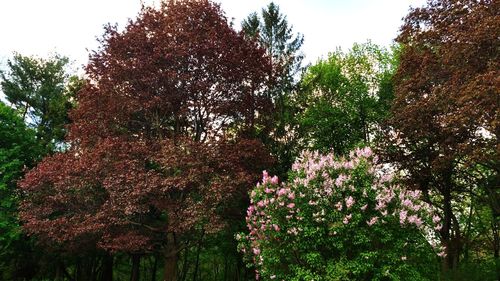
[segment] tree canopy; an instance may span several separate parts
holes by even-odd
[[[220,219],[225,207],[223,203],[240,198],[257,178],[258,172],[271,160],[258,140],[248,139],[254,127],[270,107],[263,90],[269,67],[263,50],[230,27],[219,6],[208,1],[172,1],[163,2],[159,9],[145,8],[122,32],[111,26],[107,27],[99,50],[94,52],[86,69],[89,80],[78,95],[78,106],[71,114],[72,121],[69,131],[70,150],[44,159],[34,170],[30,171],[20,185],[25,195],[21,214],[26,231],[49,243],[62,243],[68,250],[84,246],[131,253],[162,252],[166,261],[165,280],[175,280],[176,257],[183,244],[182,234],[201,228],[209,232],[219,230],[224,223]]]
[[[0,84],[3,92],[7,100],[21,115],[22,119],[32,127],[36,128],[37,138],[47,147],[48,151],[55,149],[57,144],[60,144],[64,139],[66,132],[65,125],[69,123],[68,112],[73,106],[73,101],[75,93],[80,88],[82,81],[76,76],[69,76],[67,68],[70,59],[58,55],[45,59],[15,54],[12,60],[7,61],[8,71],[0,71]]]
[[[400,64],[395,79],[395,99],[392,108],[392,116],[386,124],[386,140],[381,144],[389,159],[407,173],[408,184],[427,193],[435,192],[436,197],[429,196],[429,200],[435,200],[434,204],[441,206],[444,217],[444,226],[441,233],[443,242],[448,248],[447,264],[448,268],[456,268],[463,248],[465,225],[459,218],[457,204],[481,189],[486,188],[489,202],[498,202],[499,197],[498,188],[498,130],[499,110],[498,93],[499,61],[498,56],[499,42],[497,35],[500,30],[498,19],[499,1],[460,1],[440,0],[430,1],[426,7],[413,9],[406,18],[397,41],[403,45]],[[490,204],[494,212],[493,227],[498,234],[498,203]],[[495,251],[498,258],[499,239],[496,233]]]

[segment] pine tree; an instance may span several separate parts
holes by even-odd
[[[267,91],[267,95],[273,101],[274,113],[269,119],[269,126],[260,132],[260,136],[263,141],[269,148],[277,159],[279,164],[277,170],[272,171],[283,177],[286,176],[286,171],[290,168],[294,158],[297,156],[296,145],[297,138],[294,132],[296,125],[292,123],[293,117],[296,111],[290,100],[291,94],[295,89],[297,85],[296,76],[302,69],[303,54],[300,50],[305,38],[300,34],[294,34],[293,27],[289,24],[286,16],[282,13],[277,5],[271,2],[266,8],[262,9],[261,17],[256,13],[251,13],[242,23],[242,30],[246,35],[254,38],[266,51],[267,58],[270,60],[271,68],[269,75]]]

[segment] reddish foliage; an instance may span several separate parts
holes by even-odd
[[[500,2],[488,0],[468,0],[464,1],[448,0],[429,0],[426,7],[413,9],[407,17],[397,40],[404,45],[400,65],[395,81],[395,98],[392,110],[393,115],[387,123],[387,140],[383,143],[389,159],[407,172],[409,182],[424,191],[435,190],[441,199],[439,204],[443,211],[444,223],[441,233],[443,242],[447,247],[447,267],[453,267],[457,265],[462,245],[462,239],[458,220],[452,208],[451,201],[462,200],[466,190],[478,183],[471,183],[475,179],[466,178],[460,169],[477,166],[490,170],[498,176],[499,94],[500,61],[498,58],[500,26]],[[498,202],[498,193],[491,198],[492,202]],[[498,203],[496,203],[496,213],[500,214]]]
[[[72,112],[73,123],[70,128],[68,139],[72,146],[69,151],[45,159],[19,184],[24,194],[21,215],[26,231],[48,241],[64,242],[68,245],[78,246],[85,242],[107,249],[131,252],[153,251],[164,245],[168,233],[183,234],[202,224],[207,231],[215,231],[223,225],[221,215],[227,216],[226,203],[244,197],[248,189],[257,181],[260,171],[272,161],[259,141],[248,139],[259,118],[267,113],[270,102],[262,94],[270,66],[262,50],[232,29],[218,6],[207,1],[172,1],[165,2],[159,9],[144,8],[136,20],[129,23],[122,33],[115,27],[107,27],[100,51],[94,53],[86,69],[89,80],[86,87],[79,92],[77,109]]]

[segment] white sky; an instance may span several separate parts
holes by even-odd
[[[95,50],[98,45],[96,38],[103,34],[103,25],[107,23],[118,23],[120,27],[124,26],[128,18],[135,18],[141,6],[141,0],[0,0],[0,67],[5,65],[6,61],[15,51],[24,55],[34,55],[45,57],[54,52],[67,56],[74,61],[74,67],[78,68],[87,62],[89,50]],[[336,47],[349,48],[355,42],[364,42],[368,39],[377,44],[388,46],[396,35],[404,17],[407,13],[410,6],[416,7],[424,5],[425,0],[275,0],[294,28],[294,31],[304,34],[305,40],[303,47],[307,62],[315,62],[319,56],[325,57],[330,51],[334,51]],[[238,29],[241,22],[250,12],[262,10],[271,0],[219,0],[228,18],[234,18],[235,25]],[[159,0],[142,0],[147,4]]]

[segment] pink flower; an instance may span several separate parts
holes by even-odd
[[[330,188],[326,188],[325,191],[325,192],[327,196],[331,196],[333,192],[334,191]]]
[[[273,189],[268,189],[270,188],[266,187],[265,192],[266,193],[268,194],[273,192]]]
[[[262,208],[262,207],[266,206],[265,205],[263,201],[259,201],[257,204],[257,206]]]
[[[432,219],[435,224],[439,223],[441,220],[441,219],[438,215],[434,215]]]
[[[298,230],[294,227],[290,229],[286,232],[290,234],[296,235],[298,234]]]
[[[255,255],[259,255],[260,253],[260,249],[255,247],[253,248],[253,252]]]
[[[402,210],[402,212],[401,210],[399,215],[400,221],[400,223],[403,224],[405,223],[407,216],[407,212],[406,210]]]
[[[346,200],[346,206],[348,210],[353,204],[354,206],[355,201],[353,197],[351,196],[349,196]]]
[[[386,208],[386,203],[381,201],[379,201],[375,207],[375,210],[378,210]]]
[[[278,232],[279,230],[280,232],[280,229],[278,225],[274,224],[273,225],[274,230]]]
[[[367,158],[371,156],[372,154],[372,152],[371,148],[367,147],[360,149],[356,149],[356,156],[359,157],[363,157]]]
[[[340,175],[339,175],[335,181],[335,185],[339,187],[342,186],[343,183],[346,179],[347,181],[347,176],[346,176],[342,174]]]
[[[369,204],[366,204],[364,205],[360,208],[363,212],[364,211],[367,209],[368,205]]]
[[[422,225],[422,221],[417,215],[413,215],[408,217],[408,222],[411,223],[412,223],[418,226],[418,227]]]
[[[411,208],[413,205],[413,204],[409,199],[405,199],[402,203],[404,206],[409,207]]]
[[[368,157],[372,156],[373,153],[370,147],[366,147],[362,149],[362,156],[367,157]]]
[[[287,192],[288,191],[284,188],[282,188],[278,190],[277,194],[278,196],[282,196],[286,194]]]
[[[377,222],[378,221],[378,217],[373,217],[370,219],[371,220],[366,223],[370,226],[371,226]]]
[[[291,209],[295,207],[295,204],[294,203],[290,203],[286,206]]]
[[[352,215],[353,214],[348,214],[350,215],[346,215],[343,220],[343,222],[344,224],[348,224],[350,219],[351,219]]]
[[[274,184],[278,184],[278,177],[277,176],[273,176],[271,179],[271,183]]]
[[[354,163],[351,161],[347,161],[349,162],[345,162],[343,166],[344,166],[345,169],[353,169],[354,167]]]
[[[413,190],[415,191],[410,191],[408,192],[410,196],[414,199],[419,199],[421,195],[421,191],[419,190]]]
[[[415,223],[416,226],[419,227],[423,224],[423,222],[421,218],[417,217],[414,223]]]
[[[290,194],[289,192],[288,198],[291,200],[295,199],[295,194],[296,193],[292,192]]]
[[[337,202],[335,206],[339,212],[340,211],[342,210],[342,202]]]

